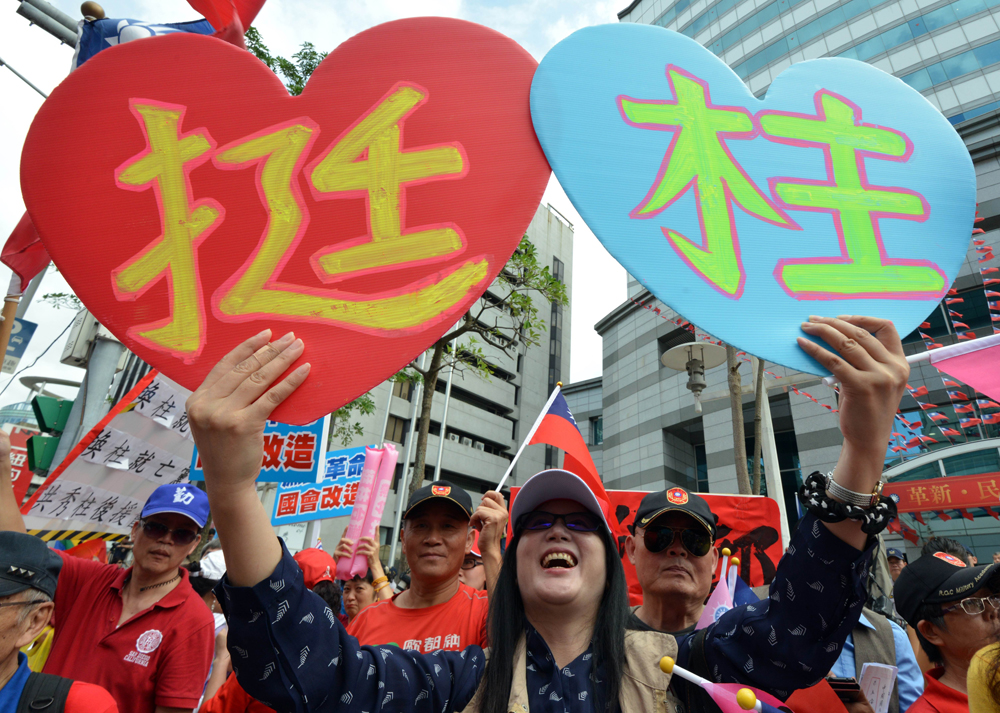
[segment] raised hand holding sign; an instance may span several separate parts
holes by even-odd
[[[486,288],[516,248],[539,203],[550,172],[529,121],[528,93],[536,62],[513,41],[485,27],[452,19],[422,18],[383,24],[346,41],[321,64],[300,97],[290,97],[275,75],[251,55],[215,39],[183,34],[154,38],[104,50],[67,78],[37,113],[22,156],[22,187],[29,212],[50,254],[86,306],[135,353],[187,387],[196,388],[217,361],[253,333],[269,327],[278,335],[292,329],[309,347],[311,388],[296,392],[272,417],[301,425],[332,411],[392,375],[452,326]],[[80,135],[107,137],[104,141],[79,142]]]

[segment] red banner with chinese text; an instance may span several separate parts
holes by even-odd
[[[965,476],[953,476],[893,483],[886,484],[882,493],[887,496],[898,495],[897,510],[901,513],[910,513],[983,507],[1000,506],[1000,473],[995,472]]]

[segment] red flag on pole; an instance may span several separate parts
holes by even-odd
[[[21,293],[25,290],[32,279],[47,266],[51,259],[40,239],[27,212],[25,212],[9,237],[0,254],[0,261],[18,275],[21,281]]]

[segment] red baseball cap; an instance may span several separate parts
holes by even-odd
[[[325,551],[315,548],[308,548],[298,552],[293,558],[302,570],[306,587],[311,590],[319,581],[335,581],[336,567],[336,561]]]

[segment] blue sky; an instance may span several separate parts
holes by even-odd
[[[290,57],[304,41],[311,41],[320,51],[329,51],[354,34],[378,24],[400,18],[427,15],[456,17],[487,25],[515,39],[539,61],[552,45],[581,27],[617,21],[616,13],[629,3],[625,0],[595,0],[589,3],[572,0],[533,1],[369,0],[362,2],[319,0],[270,0],[254,22],[272,52]],[[543,200],[564,214],[576,227],[571,335],[571,381],[600,376],[602,357],[601,340],[592,329],[594,324],[626,298],[625,272],[596,240],[553,177]],[[0,236],[4,241],[23,213],[18,174],[21,146],[32,119],[44,99],[6,69],[0,68],[0,94],[4,108],[0,115]],[[15,13],[16,5],[9,2],[0,21],[0,56],[47,93],[67,75],[73,51]],[[199,18],[184,0],[109,0],[102,4],[108,16],[154,22],[175,22]],[[50,344],[74,316],[69,310],[56,310],[35,301],[25,318],[40,324],[20,366],[25,367]],[[58,360],[63,343],[61,339],[29,374],[78,380],[83,376],[82,370],[61,365]],[[52,267],[38,294],[69,291],[68,285]],[[23,399],[28,390],[13,383],[0,398],[0,405]],[[49,0],[72,17],[80,17],[79,3],[73,0]],[[0,265],[0,284],[6,285],[11,273]],[[81,136],[80,141],[106,141],[109,137]],[[0,389],[7,385],[9,375],[0,376]]]

